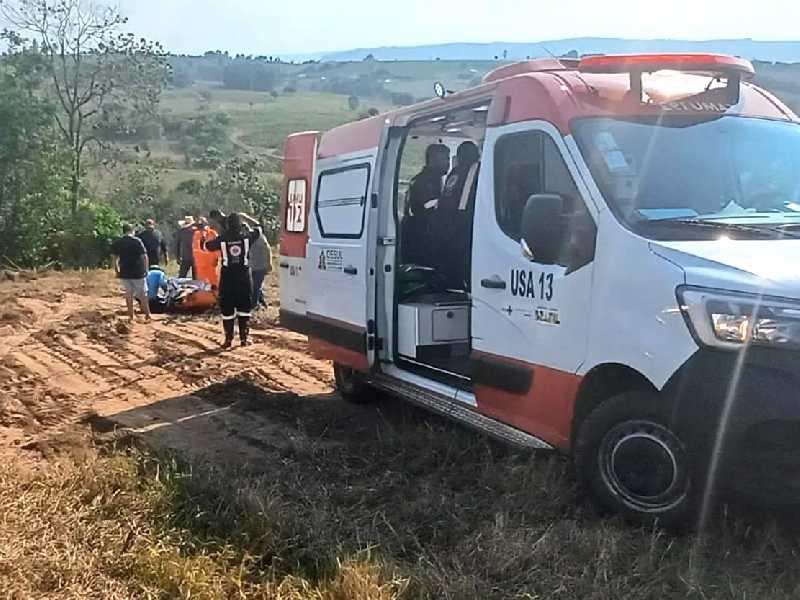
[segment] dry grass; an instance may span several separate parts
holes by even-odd
[[[32,474],[16,463],[0,467],[0,502],[4,508],[0,521],[0,598],[269,598],[279,600],[339,600],[355,598],[385,600],[398,597],[406,585],[402,579],[389,577],[368,554],[356,555],[337,564],[330,575],[313,583],[299,576],[281,574],[259,557],[226,543],[195,538],[191,532],[175,525],[170,510],[178,479],[192,476],[167,463],[165,468],[142,457],[118,454],[78,465],[67,463],[49,465],[44,472]]]
[[[34,475],[13,464],[0,468],[0,598],[250,598],[342,600],[426,599],[585,598],[783,599],[800,596],[798,532],[792,520],[723,513],[712,530],[699,537],[674,537],[657,530],[637,529],[597,517],[576,495],[567,462],[557,457],[515,452],[439,419],[388,400],[363,408],[345,408],[338,402],[269,395],[245,383],[209,388],[209,398],[230,392],[253,400],[249,409],[267,412],[296,442],[290,446],[255,440],[263,450],[263,462],[244,470],[184,463],[178,459],[119,450],[81,464],[58,464]]]

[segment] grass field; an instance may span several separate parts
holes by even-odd
[[[374,103],[364,100],[365,104],[354,111],[349,109],[346,96],[330,94],[308,93],[300,93],[280,97],[273,102],[251,111],[239,111],[231,112],[233,126],[243,133],[241,140],[249,145],[282,152],[283,144],[286,136],[294,132],[312,130],[324,131],[356,119],[359,114],[372,107],[384,110],[388,108],[385,103]]]
[[[202,113],[200,92],[210,93],[210,100],[203,111],[227,113],[231,119],[231,127],[237,139],[249,146],[270,151],[281,151],[286,135],[297,131],[310,130],[324,131],[355,119],[372,106],[381,110],[389,108],[385,101],[364,100],[357,110],[351,110],[348,105],[348,97],[343,95],[309,92],[286,94],[273,98],[269,93],[200,88],[191,88],[180,90],[170,90],[164,94],[161,104],[163,110],[179,116],[192,117]]]
[[[656,530],[635,528],[597,517],[576,494],[568,463],[558,457],[517,452],[415,409],[386,399],[372,406],[343,409],[340,403],[279,398],[246,383],[226,388],[235,397],[246,397],[300,439],[314,440],[285,447],[263,440],[263,462],[247,470],[216,467],[122,448],[81,463],[63,462],[32,474],[14,461],[0,468],[0,500],[5,508],[0,526],[0,596],[17,598],[58,597],[151,598],[262,598],[294,600],[382,600],[391,598],[473,600],[516,599],[785,599],[800,595],[797,530],[792,518],[782,521],[724,513],[705,535],[678,537]]]

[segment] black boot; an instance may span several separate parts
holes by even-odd
[[[222,345],[223,348],[231,348],[234,337],[234,331],[235,323],[233,319],[223,319],[223,326],[225,335],[225,339]]]
[[[239,329],[239,334],[240,338],[241,346],[245,346],[249,345],[248,339],[249,329],[249,317],[244,317],[240,316],[238,319]]]

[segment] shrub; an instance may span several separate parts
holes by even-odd
[[[48,246],[51,260],[67,267],[101,267],[110,265],[111,244],[121,233],[122,222],[118,213],[109,205],[99,201],[85,200],[80,202],[77,211],[66,219],[63,229],[50,234]]]

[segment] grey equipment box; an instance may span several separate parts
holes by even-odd
[[[398,304],[398,326],[397,337],[399,354],[411,358],[417,358],[417,347],[444,345],[469,342],[469,302],[454,302],[450,301],[430,304],[416,303]]]

